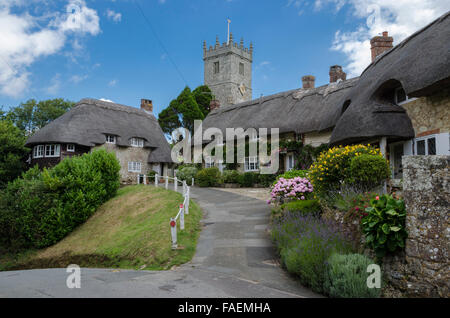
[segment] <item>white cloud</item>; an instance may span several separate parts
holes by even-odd
[[[102,101],[114,103],[113,101],[108,99],[102,98],[99,99]]]
[[[83,81],[88,78],[88,75],[73,75],[70,79],[70,81],[76,84],[77,84]]]
[[[51,85],[46,89],[47,93],[51,95],[55,95],[57,94],[59,90],[61,85],[60,75],[58,72],[51,80]]]
[[[74,37],[86,35],[96,35],[100,32],[99,19],[95,10],[88,8],[84,0],[68,0],[65,9],[66,13],[55,12],[42,17],[32,16],[27,12],[17,13],[16,7],[22,10],[26,2],[22,0],[0,0],[0,51],[0,94],[18,98],[30,85],[30,73],[28,69],[37,59],[55,54],[61,51],[70,37]],[[54,92],[57,88],[56,80],[49,89]],[[73,43],[74,47],[80,47],[76,39]]]
[[[159,0],[157,1],[161,4],[165,4],[166,0]]]
[[[370,38],[382,33],[384,31],[388,31],[390,36],[394,37],[394,46],[416,31],[423,27],[449,10],[450,10],[450,1],[446,0],[363,0],[315,0],[315,9],[323,9],[326,4],[330,4],[334,5],[337,11],[341,10],[346,4],[356,18],[365,20],[365,24],[358,26],[356,30],[348,32],[344,32],[339,29],[336,33],[332,49],[344,53],[348,59],[348,64],[346,70],[350,76],[358,76],[371,63],[370,48]]]
[[[108,9],[107,10],[106,14],[108,18],[109,19],[117,23],[121,21],[122,17],[122,14],[120,13],[116,13],[115,11]]]
[[[115,87],[118,82],[118,80],[114,79],[112,80],[108,83],[108,86],[113,87]]]

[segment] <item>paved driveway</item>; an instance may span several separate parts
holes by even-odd
[[[211,297],[317,297],[318,295],[303,287],[277,265],[274,247],[266,230],[268,225],[270,212],[269,207],[264,201],[214,189],[192,188],[191,192],[192,198],[204,209],[203,228],[200,236],[196,254],[191,262],[169,271],[146,271],[99,269],[81,269],[81,289],[67,289],[66,282],[68,275],[64,269],[50,269],[0,272],[0,297]]]

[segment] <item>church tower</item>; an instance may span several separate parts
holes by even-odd
[[[243,39],[241,39],[239,44],[233,41],[233,34],[229,33],[227,42],[220,44],[217,36],[215,46],[207,47],[206,41],[203,42],[204,78],[204,84],[210,88],[216,100],[220,101],[220,107],[231,105],[246,101],[252,99],[252,62],[253,46],[250,42],[250,48],[245,48]]]

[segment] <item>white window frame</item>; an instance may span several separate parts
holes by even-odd
[[[210,168],[215,166],[214,160],[210,157],[206,157],[205,160],[205,168]]]
[[[402,105],[411,102],[418,98],[410,98],[406,93],[403,88],[404,87],[399,87],[397,88],[396,88],[394,93],[395,103],[398,105]],[[398,102],[398,92],[399,90],[403,90],[405,93],[406,99],[404,101],[400,102]]]
[[[67,152],[75,152],[75,144],[67,144]]]
[[[288,171],[293,170],[293,169],[295,165],[295,159],[293,154],[288,154],[286,157],[286,171]],[[290,160],[291,162],[290,158],[292,158],[292,166],[290,166]]]
[[[142,167],[141,162],[128,162],[128,172],[130,172],[141,173]]]
[[[423,155],[429,155],[428,143],[428,139],[430,139],[434,138],[435,140],[435,151],[437,155],[438,153],[438,143],[439,139],[438,139],[436,134],[431,134],[433,135],[429,135],[421,137],[415,138],[414,143],[414,153],[415,155],[419,155],[417,149],[418,151],[418,145],[417,145],[419,141],[424,141],[425,147],[425,154]]]
[[[45,145],[35,145],[33,151],[33,158],[43,158],[45,153]]]
[[[116,136],[112,135],[106,135],[106,143],[112,144],[116,144]]]
[[[143,148],[144,144],[144,139],[135,137],[133,137],[132,139],[131,137],[130,143],[132,147],[136,147]]]
[[[255,171],[259,171],[259,157],[257,156],[252,156],[250,157],[245,157],[244,162],[244,171],[249,172]]]
[[[51,157],[59,157],[60,155],[60,145],[58,144],[49,144],[45,145],[45,150],[44,155],[46,158]],[[49,154],[46,153],[48,152]]]

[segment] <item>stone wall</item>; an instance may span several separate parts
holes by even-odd
[[[439,133],[450,132],[450,89],[445,89],[438,93],[428,97],[421,97],[411,102],[402,105],[406,110],[408,115],[410,118],[417,137],[429,133]]]
[[[449,259],[450,237],[450,229],[449,225],[450,217],[449,209],[450,205],[450,175],[449,170],[450,156],[404,156],[403,161],[404,172],[403,193],[407,211],[406,225],[408,233],[405,251],[405,261],[403,265],[403,273],[393,271],[399,281],[399,273],[407,286],[398,286],[405,288],[407,296],[440,297],[450,297],[450,264]]]

